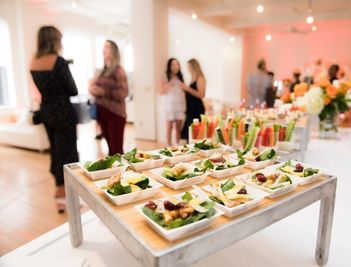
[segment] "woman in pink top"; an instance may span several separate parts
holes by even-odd
[[[109,156],[118,153],[123,153],[123,143],[124,131],[126,120],[126,112],[125,99],[128,95],[128,86],[126,73],[120,65],[120,55],[118,47],[116,43],[110,40],[107,40],[104,45],[103,53],[104,55],[104,67],[98,77],[92,81],[89,88],[89,92],[95,97],[95,101],[97,105],[97,113],[98,121],[102,129],[102,133],[106,140],[109,148]]]

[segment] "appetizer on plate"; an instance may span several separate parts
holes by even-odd
[[[240,166],[245,164],[245,160],[242,158],[238,160],[236,160],[228,156],[227,156],[220,154],[213,154],[209,159],[201,160],[197,162],[196,163],[196,167],[197,165],[198,169],[206,171],[207,169],[218,171],[224,170]]]
[[[278,170],[296,176],[304,178],[307,177],[312,176],[319,173],[320,171],[319,169],[305,166],[305,164],[298,162],[293,162],[290,160],[289,160],[279,167],[278,166]]]
[[[221,148],[221,144],[217,142],[213,142],[207,139],[205,139],[200,142],[195,143],[194,147],[202,150],[211,150]]]
[[[164,167],[164,170],[162,174],[163,177],[173,181],[177,181],[185,179],[187,179],[202,175],[207,171],[205,170],[201,170],[192,164],[190,163],[179,163],[171,167]]]
[[[207,139],[205,139],[200,142],[195,143],[194,146],[196,148],[200,149],[200,155],[202,155],[204,157],[210,157],[212,154],[217,153],[221,153],[225,152],[226,148],[226,147],[222,145],[223,144],[217,142],[213,142]]]
[[[256,170],[264,168],[273,163],[274,160],[277,156],[276,152],[273,148],[268,148],[262,151],[261,152],[258,148],[254,147],[249,151],[245,153],[238,150],[237,151],[238,158],[242,158],[246,159],[247,167],[251,169]]]
[[[123,173],[119,173],[107,180],[103,180],[95,182],[95,185],[103,190],[104,194],[114,203],[117,205],[121,205],[152,197],[152,196],[156,194],[159,189],[162,185],[154,180],[147,177],[144,174],[132,171],[128,171]]]
[[[166,162],[167,162],[174,165],[180,162],[189,161],[193,160],[199,151],[199,149],[194,147],[191,145],[184,145],[182,146],[166,147],[160,150],[158,153],[166,157]]]
[[[86,175],[90,177],[91,179],[96,180],[110,177],[120,172],[124,172],[128,166],[129,165],[122,160],[122,156],[118,154],[114,154],[116,155],[106,157],[93,162],[89,161],[85,163],[82,167]]]
[[[215,215],[216,211],[214,208],[214,203],[201,196],[197,196],[193,193],[187,192],[180,197],[175,197],[164,200],[155,201],[151,201],[144,205],[143,209],[143,213],[149,218],[156,223],[167,230],[176,228],[199,221],[206,218],[209,218]]]
[[[192,147],[188,145],[184,145],[182,146],[165,147],[159,151],[159,154],[169,157],[175,157],[185,155],[194,154],[192,153],[196,153],[200,150],[198,148]]]
[[[194,164],[190,163],[179,163],[170,167],[163,167],[151,170],[151,171],[155,176],[156,179],[165,185],[173,189],[178,189],[183,188],[197,184],[203,182],[207,176],[207,172],[203,170],[199,170]]]
[[[112,156],[107,156],[104,158],[93,162],[89,161],[87,161],[84,165],[85,169],[90,172],[96,171],[103,170],[114,167],[119,167],[123,166],[122,158],[120,154],[116,154]]]
[[[258,148],[255,147],[249,151],[244,155],[243,154],[243,158],[249,161],[258,162],[274,159],[276,158],[276,152],[275,150],[270,148],[266,149],[261,152],[260,151]],[[239,157],[242,153],[238,153]]]
[[[130,164],[133,169],[137,171],[154,168],[158,167],[162,165],[165,159],[162,155],[158,154],[156,151],[144,152],[134,148],[134,149],[124,154],[123,157]]]
[[[271,190],[275,190],[283,188],[289,186],[293,184],[293,182],[290,176],[289,175],[278,172],[274,172],[269,174],[265,174],[261,172],[258,172],[251,174],[249,178],[249,181],[261,187],[267,188],[267,189]]]
[[[270,194],[268,193],[250,186],[240,182],[236,182],[232,177],[224,182],[220,182],[214,183],[200,187],[199,194],[204,193],[208,198],[216,203],[216,207],[224,212],[227,217],[232,217],[239,214],[254,208],[261,203],[264,198]]]
[[[236,184],[233,179],[229,179],[223,183],[213,183],[208,187],[203,187],[203,190],[205,190],[209,197],[209,199],[217,203],[225,206],[231,208],[239,205],[244,204],[253,199],[248,192],[245,184]]]
[[[140,163],[145,161],[146,160],[156,160],[161,159],[161,156],[158,154],[149,153],[140,151],[136,148],[135,148],[130,151],[124,154],[123,158],[130,163]]]
[[[120,175],[120,173],[112,177],[108,180],[106,185],[102,187],[102,189],[106,189],[108,193],[114,196],[117,196],[130,193],[136,192],[147,189],[152,187],[149,184],[149,178],[144,175],[143,174],[132,171],[128,171],[126,172]]]

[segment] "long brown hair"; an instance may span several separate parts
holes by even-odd
[[[120,64],[120,52],[118,46],[114,41],[110,40],[106,40],[106,42],[110,44],[111,52],[111,64],[108,68],[106,63],[104,60],[104,66],[102,71],[100,75],[103,76],[110,77],[114,75],[116,71]]]
[[[205,81],[205,77],[203,73],[200,65],[198,61],[194,58],[193,58],[188,61],[188,62],[194,71],[196,75],[196,79],[198,79],[200,77],[204,78]]]
[[[54,54],[58,55],[61,48],[62,47],[61,42],[62,38],[62,34],[56,27],[52,26],[43,26],[39,29],[37,37],[37,47],[36,58],[42,57],[42,56],[50,54]]]

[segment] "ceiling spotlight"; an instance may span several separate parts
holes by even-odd
[[[312,31],[315,32],[317,31],[317,26],[315,25],[312,26]]]
[[[233,36],[232,35],[229,39],[230,42],[234,42],[235,41],[235,37]]]
[[[314,17],[311,15],[310,15],[306,18],[306,22],[309,24],[312,24],[314,21]]]
[[[192,17],[193,20],[196,20],[197,18],[197,14],[195,13],[193,13],[191,17]]]
[[[71,2],[72,9],[73,7],[74,9],[77,8],[77,3],[73,1],[74,2]]]
[[[262,13],[264,10],[264,9],[263,5],[258,5],[256,9],[258,13]]]
[[[271,41],[272,40],[272,36],[269,34],[268,33],[265,37],[266,42],[267,41]]]

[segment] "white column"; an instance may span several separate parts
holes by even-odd
[[[155,140],[159,140],[161,131],[160,128],[165,129],[159,122],[157,94],[168,56],[168,7],[164,0],[132,0],[131,17],[131,28],[132,36],[134,65],[133,80],[135,115],[135,135],[137,139]]]

